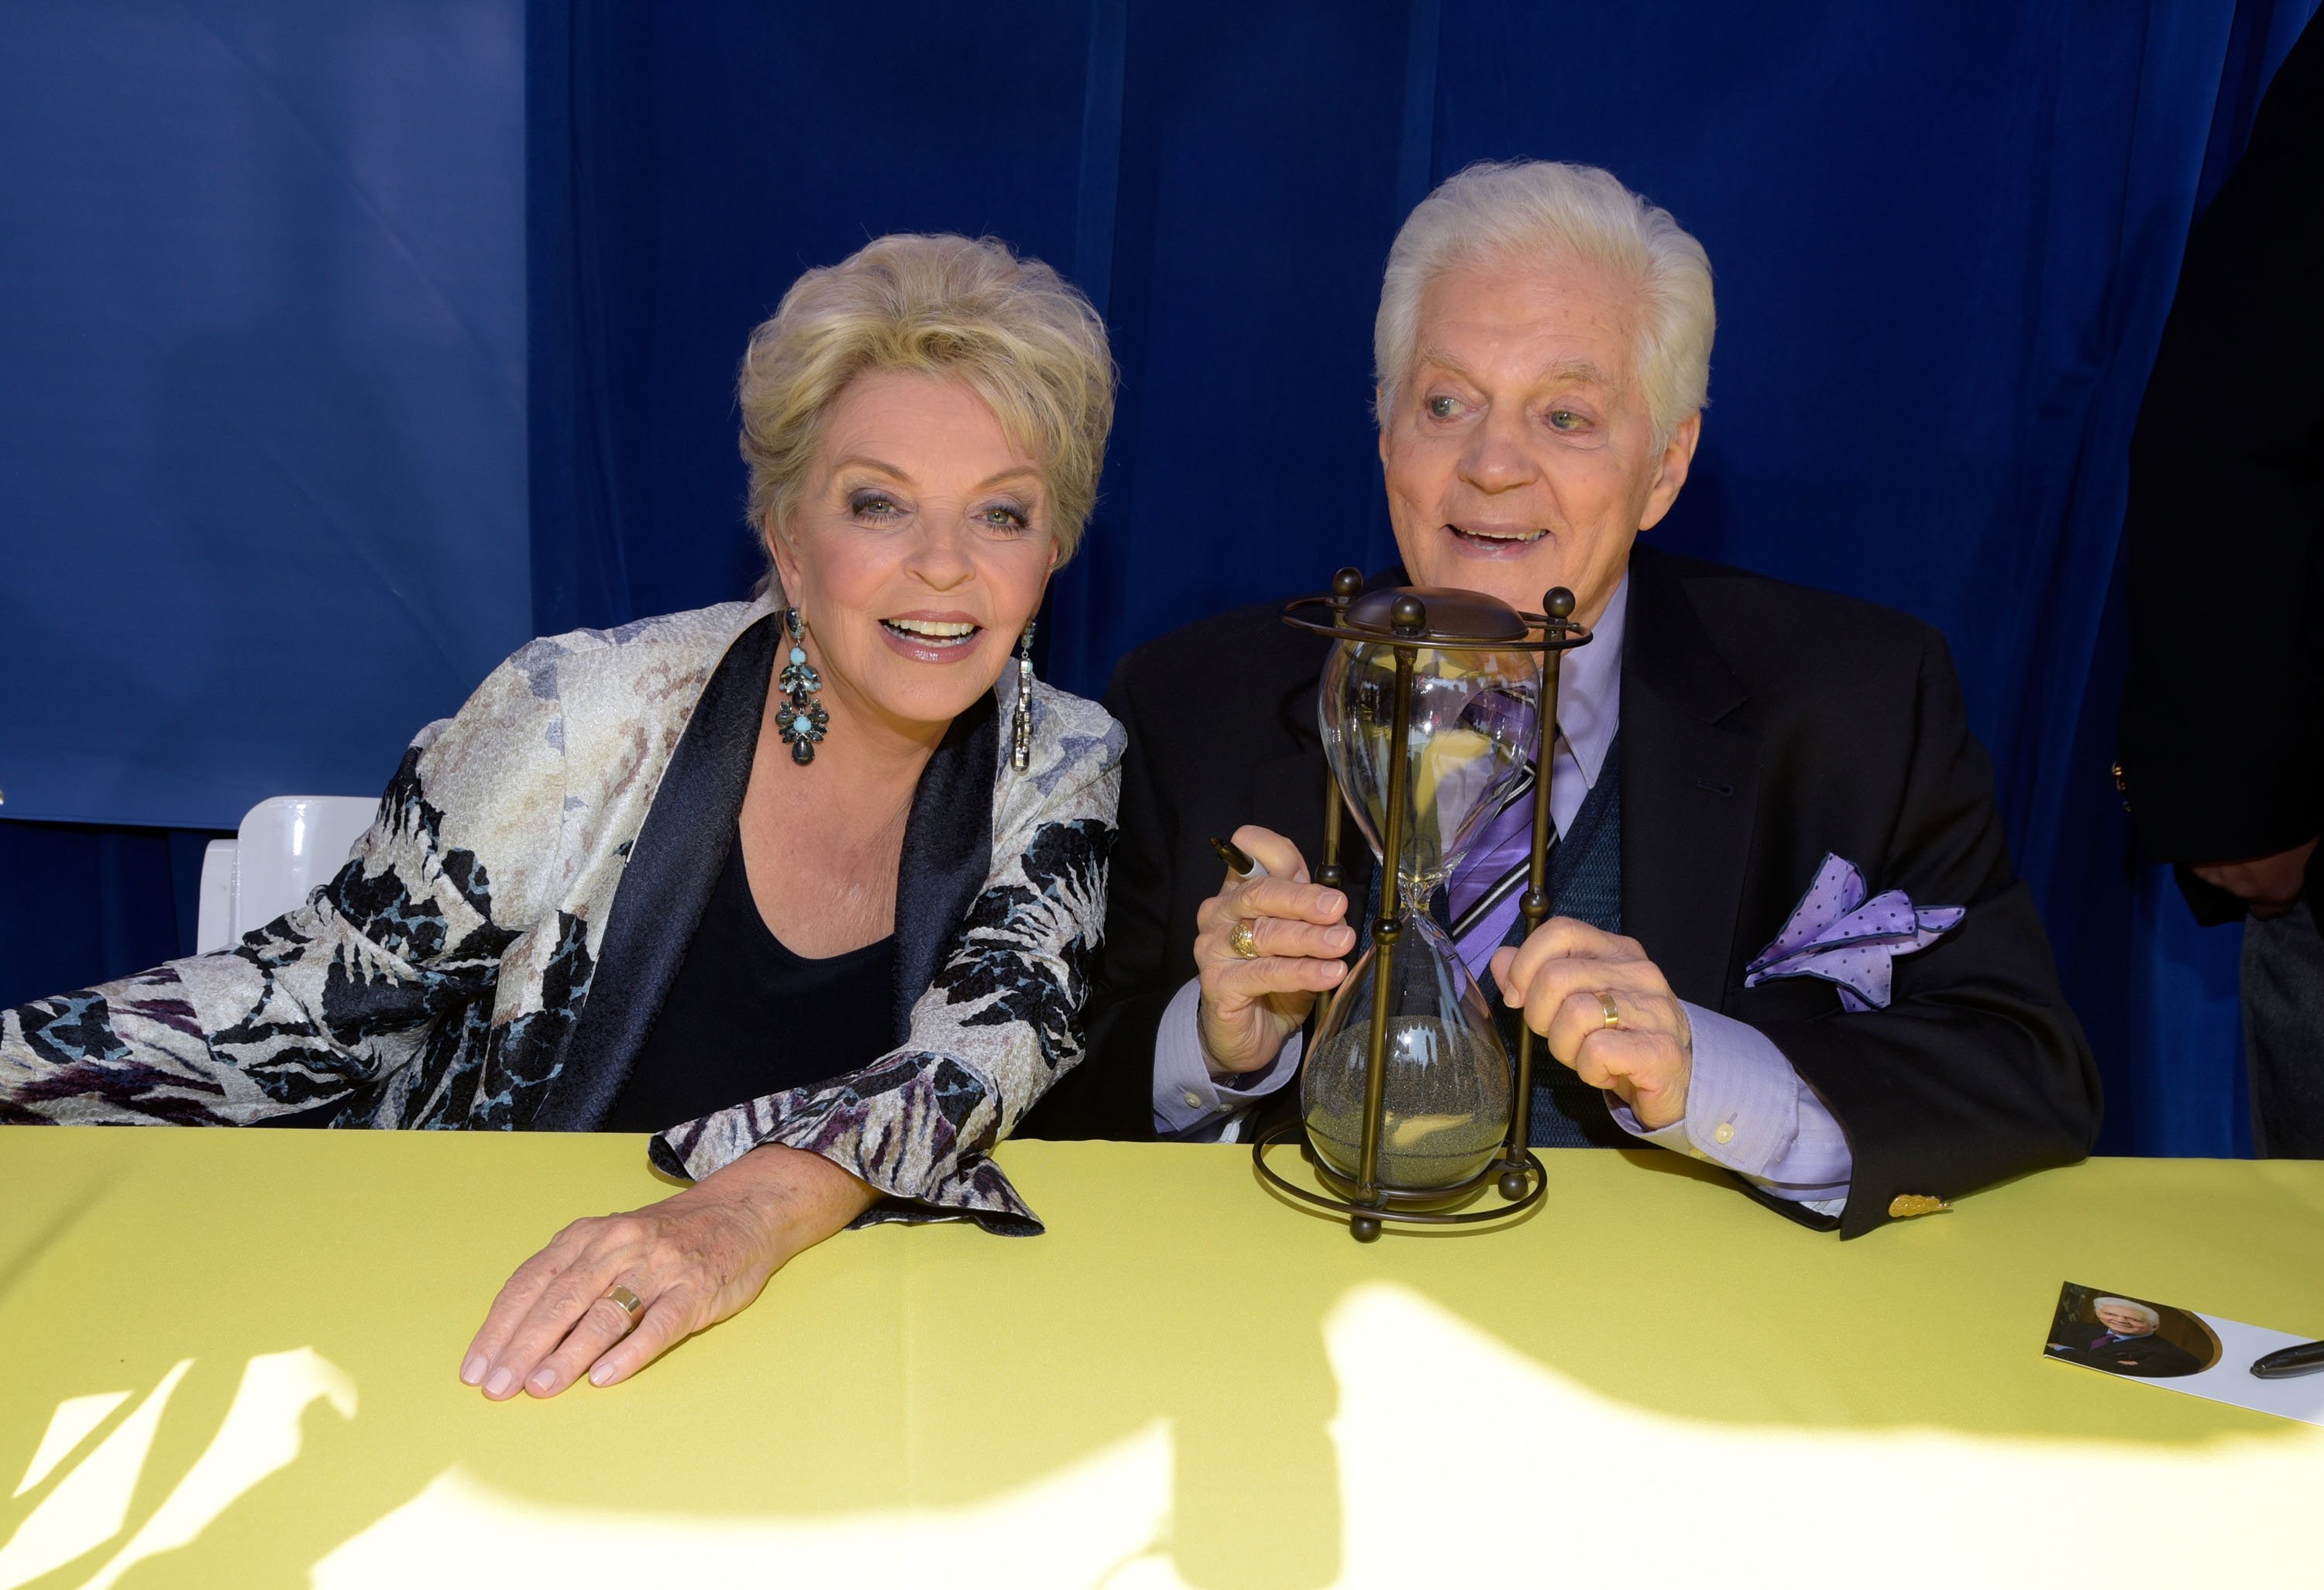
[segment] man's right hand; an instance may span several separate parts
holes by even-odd
[[[2238,861],[2190,866],[2190,869],[2200,878],[2242,899],[2252,915],[2264,920],[2284,915],[2298,901],[2304,888],[2307,867],[2319,841],[2313,839],[2273,855]]]
[[[1199,908],[1194,951],[1201,988],[1199,1024],[1204,1047],[1214,1073],[1248,1074],[1272,1064],[1288,1037],[1304,1024],[1318,993],[1338,987],[1348,970],[1342,959],[1354,944],[1355,933],[1345,924],[1347,898],[1341,891],[1314,885],[1295,844],[1271,831],[1245,824],[1232,834],[1234,843],[1265,868],[1267,874],[1240,878],[1229,872],[1221,889]],[[1250,941],[1259,955],[1246,959],[1232,948],[1232,931],[1244,920],[1251,924]]]

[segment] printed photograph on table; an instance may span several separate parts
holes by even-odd
[[[2200,1318],[2183,1310],[2068,1282],[2062,1287],[2045,1349],[2050,1356],[2110,1374],[2142,1378],[2172,1378],[2200,1374],[2218,1364],[2222,1351],[2218,1337]]]

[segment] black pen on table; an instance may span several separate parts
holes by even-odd
[[[2292,1345],[2266,1354],[2251,1363],[2250,1372],[2254,1376],[2264,1379],[2289,1378],[2324,1370],[2324,1340]]]

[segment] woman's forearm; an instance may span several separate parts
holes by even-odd
[[[601,1387],[625,1379],[680,1340],[746,1308],[788,1260],[846,1226],[878,1196],[875,1189],[818,1155],[785,1146],[756,1149],[671,1198],[631,1213],[575,1221],[517,1270],[501,1291],[462,1363],[461,1380],[499,1401],[522,1389],[538,1397],[553,1396],[584,1376]]]
[[[663,1209],[699,1206],[744,1213],[762,1246],[765,1270],[760,1282],[800,1253],[847,1227],[879,1196],[878,1190],[817,1153],[771,1144],[752,1151],[667,1201]]]

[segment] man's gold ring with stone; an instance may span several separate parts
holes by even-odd
[[[1237,920],[1229,934],[1229,946],[1238,957],[1247,960],[1260,959],[1261,952],[1255,941],[1253,920],[1245,918]]]
[[[638,1293],[625,1285],[615,1285],[604,1296],[622,1310],[631,1325],[634,1326],[644,1311],[645,1305]]]

